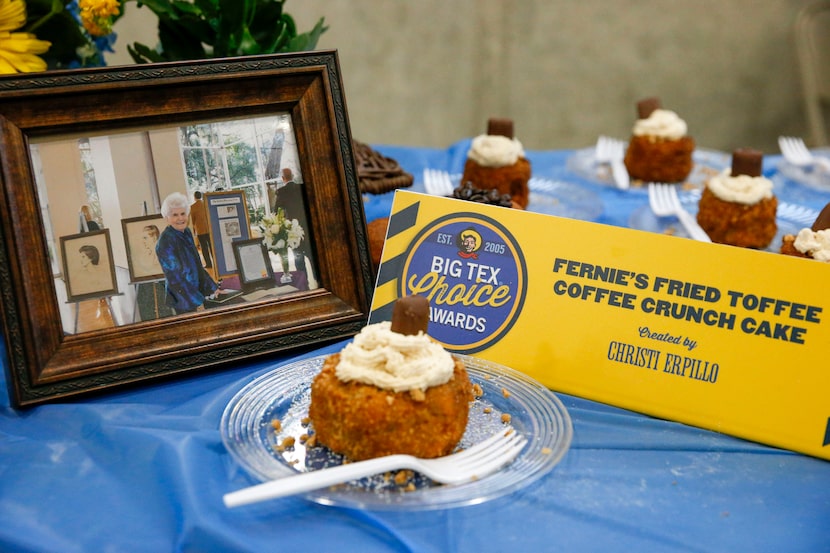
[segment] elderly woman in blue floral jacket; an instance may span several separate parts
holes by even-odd
[[[200,310],[204,308],[205,299],[215,296],[218,286],[204,268],[192,234],[188,226],[188,220],[190,207],[187,197],[180,193],[173,193],[165,198],[161,208],[162,215],[166,218],[168,225],[162,232],[156,245],[156,252],[166,279],[166,304],[174,309],[179,314]]]

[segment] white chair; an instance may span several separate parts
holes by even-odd
[[[811,146],[823,146],[830,145],[828,141],[828,120],[827,113],[830,109],[830,0],[821,0],[806,5],[798,12],[795,23],[795,43],[801,75],[808,129],[808,141]]]

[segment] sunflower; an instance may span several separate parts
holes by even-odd
[[[24,0],[0,0],[0,74],[24,72],[44,71],[47,67],[46,62],[36,55],[45,53],[49,49],[51,42],[40,40],[33,34],[24,32],[12,32],[24,25],[26,21],[26,6]]]

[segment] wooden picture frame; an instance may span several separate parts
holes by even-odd
[[[62,254],[63,270],[63,280],[67,302],[78,302],[90,299],[108,297],[118,293],[109,229],[100,230],[60,237],[60,246]]]
[[[353,336],[367,321],[373,283],[365,223],[337,57],[333,50],[300,53],[0,76],[0,276],[0,296],[10,397],[14,407],[24,407],[155,379],[214,369],[290,349],[307,347]],[[123,133],[136,132],[143,136],[154,127],[267,116],[279,113],[290,113],[297,142],[298,161],[307,186],[306,193],[317,266],[317,287],[263,301],[231,303],[212,309],[75,334],[65,332],[55,285],[55,264],[47,252],[54,251],[56,220],[67,199],[60,192],[44,195],[39,191],[43,144],[68,136],[99,137],[115,150]],[[138,209],[139,202],[121,202],[121,214],[103,210],[105,227],[114,228],[118,220],[142,214],[125,212],[126,208]],[[165,170],[176,164],[168,159],[151,159],[138,169]],[[162,195],[148,200],[157,213]],[[71,206],[75,226],[79,200]]]
[[[238,240],[232,243],[240,284],[243,290],[253,290],[259,288],[272,288],[277,286],[271,261],[266,248],[261,238],[254,238],[246,240]]]
[[[160,280],[165,277],[155,252],[155,245],[161,232],[167,224],[162,214],[126,218],[121,220],[123,236],[128,264],[128,269],[131,283]]]

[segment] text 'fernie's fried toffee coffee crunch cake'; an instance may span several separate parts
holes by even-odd
[[[678,183],[687,178],[693,167],[694,140],[687,134],[688,130],[686,122],[673,111],[662,109],[659,98],[647,98],[637,103],[638,118],[634,125],[624,159],[624,163],[630,178],[650,182]]]
[[[522,143],[513,136],[513,120],[493,117],[488,122],[488,133],[474,137],[468,152],[460,184],[469,182],[476,188],[484,190],[496,189],[500,194],[509,194],[514,202],[522,209],[527,207],[529,200],[529,182],[531,175],[531,166],[525,155]]]
[[[742,247],[762,249],[769,245],[777,232],[776,214],[778,202],[773,192],[773,183],[762,175],[763,154],[757,150],[744,148],[735,150],[732,157],[732,166],[707,181],[699,202],[697,221],[714,242]]]
[[[393,308],[393,320],[367,325],[342,351],[327,358],[321,371],[312,382],[309,415],[318,443],[355,461],[395,454],[408,454],[424,458],[440,457],[451,453],[460,441],[467,426],[470,403],[474,399],[471,384],[463,362],[452,355],[426,334],[429,312],[429,301],[423,296],[406,296],[398,300]]]

